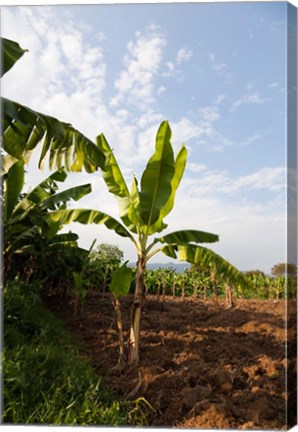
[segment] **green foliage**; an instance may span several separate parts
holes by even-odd
[[[280,276],[284,276],[288,275],[289,276],[296,277],[297,275],[297,267],[295,264],[289,263],[277,263],[279,264],[275,264],[271,270],[272,275],[276,277]]]
[[[124,264],[113,272],[112,277],[112,279],[109,288],[113,295],[117,298],[125,296],[129,293],[131,285],[132,277],[132,269],[128,267]]]
[[[124,255],[122,250],[116,245],[107,243],[102,243],[97,246],[96,250],[91,253],[91,260],[95,260],[96,259],[101,260],[107,263],[108,262],[118,262],[120,263],[123,258]]]
[[[197,243],[210,243],[218,241],[219,239],[218,235],[213,234],[200,231],[196,230],[185,230],[173,232],[164,236],[160,238],[155,239],[155,243],[160,242],[160,243],[175,244],[187,244],[192,242]]]
[[[134,241],[133,237],[126,228],[115,219],[105,213],[96,210],[84,209],[68,209],[70,210],[57,211],[50,213],[47,217],[47,221],[50,223],[54,223],[61,226],[74,222],[78,222],[84,224],[89,224],[93,223],[98,224],[104,224],[108,229],[112,229],[119,235],[123,237],[129,237],[133,241]]]
[[[20,59],[25,52],[27,50],[23,50],[19,45],[19,44],[13,41],[9,40],[5,38],[2,38],[1,43],[2,41],[2,49],[1,76],[3,76],[7,71],[11,69],[16,62]]]
[[[152,225],[156,223],[160,216],[160,212],[168,200],[171,194],[171,182],[175,172],[174,159],[174,154],[170,140],[171,138],[171,131],[167,122],[163,122],[160,126],[157,133],[155,152],[148,162],[141,179],[140,204],[140,217],[145,227],[145,231],[148,231]]]
[[[70,425],[102,425],[117,426],[131,424],[144,425],[146,421],[144,417],[144,409],[140,401],[123,403],[114,400],[92,368],[87,360],[79,356],[79,349],[84,348],[75,342],[53,315],[42,305],[39,295],[40,287],[23,284],[15,281],[6,285],[4,289],[4,322],[3,385],[3,422],[17,424]]]
[[[4,250],[7,255],[17,252],[21,253],[23,249],[33,245],[37,235],[50,239],[54,237],[60,227],[57,223],[49,223],[45,217],[49,210],[61,209],[65,208],[67,202],[72,199],[76,201],[91,192],[91,185],[89,184],[73,187],[57,194],[58,187],[57,182],[63,182],[67,175],[63,169],[58,170],[45,179],[30,192],[21,197],[21,193],[24,180],[24,163],[20,161],[11,167],[4,179],[5,198],[4,203],[5,222],[4,227]]]
[[[14,164],[8,172],[7,176],[5,178],[5,187],[4,204],[5,202],[4,211],[4,221],[7,221],[11,217],[16,205],[18,201],[23,188],[25,172],[24,171],[24,161],[19,161]]]
[[[184,260],[192,264],[201,266],[203,268],[208,268],[216,274],[217,278],[223,278],[230,283],[246,287],[249,282],[239,270],[226,260],[211,250],[194,244],[179,244],[177,245],[170,245],[163,247],[163,252],[168,256],[176,258],[178,255],[180,260]]]

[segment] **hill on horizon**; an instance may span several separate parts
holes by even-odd
[[[177,273],[183,273],[185,270],[186,269],[190,268],[191,265],[188,263],[187,262],[179,263],[167,262],[169,263],[148,263],[147,265],[147,269],[152,270],[152,269],[165,268],[171,267],[175,269]],[[130,267],[134,267],[135,265],[135,263],[131,262],[129,264]]]

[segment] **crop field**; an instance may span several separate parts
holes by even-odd
[[[212,302],[190,299],[184,302],[166,295],[165,301],[157,301],[156,296],[150,295],[144,304],[141,334],[141,356],[139,368],[131,367],[117,368],[118,335],[111,295],[93,292],[88,295],[82,316],[74,316],[71,298],[66,302],[53,295],[47,302],[57,316],[63,320],[72,333],[86,344],[94,366],[106,383],[120,398],[145,397],[153,409],[146,409],[150,426],[203,428],[282,429],[285,425],[285,372],[287,365],[285,354],[285,301],[277,303],[259,300],[241,300],[234,309],[225,309],[223,302],[215,306]],[[124,335],[128,334],[130,298],[125,298],[122,303],[124,319]]]

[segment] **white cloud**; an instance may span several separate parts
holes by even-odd
[[[228,85],[232,83],[234,79],[234,74],[228,71],[228,67],[226,63],[220,62],[214,63],[215,61],[216,56],[214,54],[210,53],[208,54],[211,64],[211,69],[215,75],[219,76],[219,77],[223,78],[223,82]]]
[[[213,70],[217,72],[221,72],[226,69],[227,65],[224,63],[220,63],[216,64],[212,66],[212,70]]]
[[[136,32],[135,39],[127,44],[128,51],[123,60],[124,68],[119,74],[115,82],[116,95],[111,101],[111,106],[118,106],[121,102],[135,107],[142,111],[146,110],[154,101],[154,80],[160,68],[164,49],[166,42],[166,36],[161,32],[157,26],[148,26],[144,33]]]
[[[274,82],[270,83],[268,87],[271,88],[275,88],[279,87],[279,83],[277,82]]]
[[[221,95],[223,94],[219,95],[215,98],[214,103],[216,105],[220,105],[223,100],[225,99],[225,95]]]
[[[270,99],[268,98],[262,98],[259,93],[260,92],[254,91],[253,92],[249,92],[245,93],[242,97],[234,102],[233,103],[230,109],[230,112],[233,112],[240,108],[240,106],[244,105],[253,104],[261,105],[265,103],[270,101]]]
[[[182,117],[179,121],[171,122],[171,126],[173,134],[173,144],[177,149],[182,143],[186,143],[193,139],[198,139],[205,134],[208,134],[208,126],[201,126],[199,123],[197,124],[185,117]]]
[[[201,172],[207,169],[206,165],[205,164],[197,163],[188,163],[187,166],[188,171],[190,171],[196,173]]]
[[[200,113],[203,120],[205,120],[209,122],[213,122],[220,119],[220,117],[221,117],[217,106],[209,106],[199,110]]]
[[[248,137],[242,141],[240,141],[239,145],[242,146],[248,146],[257,141],[263,138],[264,136],[263,134],[259,133],[255,134],[254,134]]]
[[[192,58],[193,54],[192,50],[191,50],[186,47],[180,49],[179,50],[176,57],[176,64],[178,65],[184,62],[186,62],[190,60]]]
[[[171,77],[176,78],[177,82],[180,83],[184,81],[182,70],[178,67],[183,63],[184,63],[188,61],[192,58],[193,54],[192,50],[186,47],[181,47],[178,51],[176,55],[175,61],[169,61],[165,63],[166,68],[167,68],[162,74],[163,77],[167,78]]]
[[[162,86],[160,86],[157,90],[157,94],[159,95],[163,94],[166,90],[166,87]]]
[[[208,56],[210,61],[213,62],[214,62],[216,57],[214,53],[209,53]]]
[[[266,190],[272,192],[280,192],[284,191],[286,178],[286,173],[284,167],[265,167],[253,173],[241,176],[237,178],[224,171],[210,170],[204,169],[204,172],[199,181],[194,178],[187,178],[184,184],[186,187],[184,192],[190,196],[194,194],[206,196],[214,196],[221,194],[234,195],[240,192],[252,190],[257,191]]]
[[[265,167],[250,175],[242,176],[235,182],[231,185],[228,186],[228,191],[239,190],[243,188],[253,189],[258,190],[262,189],[266,189],[272,192],[275,191],[283,191],[285,188],[286,176],[286,172],[284,167]]]

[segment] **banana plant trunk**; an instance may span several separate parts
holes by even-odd
[[[174,282],[172,287],[173,297],[177,296],[176,295],[176,283]]]
[[[123,363],[124,361],[124,343],[123,332],[122,317],[120,303],[118,298],[116,296],[114,299],[114,307],[116,312],[117,318],[117,323],[119,335],[119,358],[118,363]]]
[[[197,296],[198,290],[198,286],[197,281],[194,281],[193,290],[193,297],[196,298]]]
[[[226,307],[229,308],[234,308],[235,306],[235,302],[233,294],[232,286],[229,284],[225,284],[226,298]]]
[[[139,345],[140,333],[141,311],[145,284],[144,280],[146,264],[145,259],[140,255],[137,262],[136,285],[134,299],[131,309],[131,323],[130,330],[129,349],[128,360],[131,365],[138,364],[139,360]]]
[[[163,285],[161,286],[163,286],[162,293],[162,301],[165,301],[166,289],[166,283],[167,282],[163,281]]]
[[[213,291],[213,303],[217,305],[218,303],[217,289],[217,285],[216,276],[214,271],[212,271],[210,275],[212,283]]]
[[[185,282],[183,282],[182,285],[182,300],[184,303],[185,299]]]
[[[159,281],[157,291],[157,301],[159,301],[160,297],[160,290],[161,284]]]

